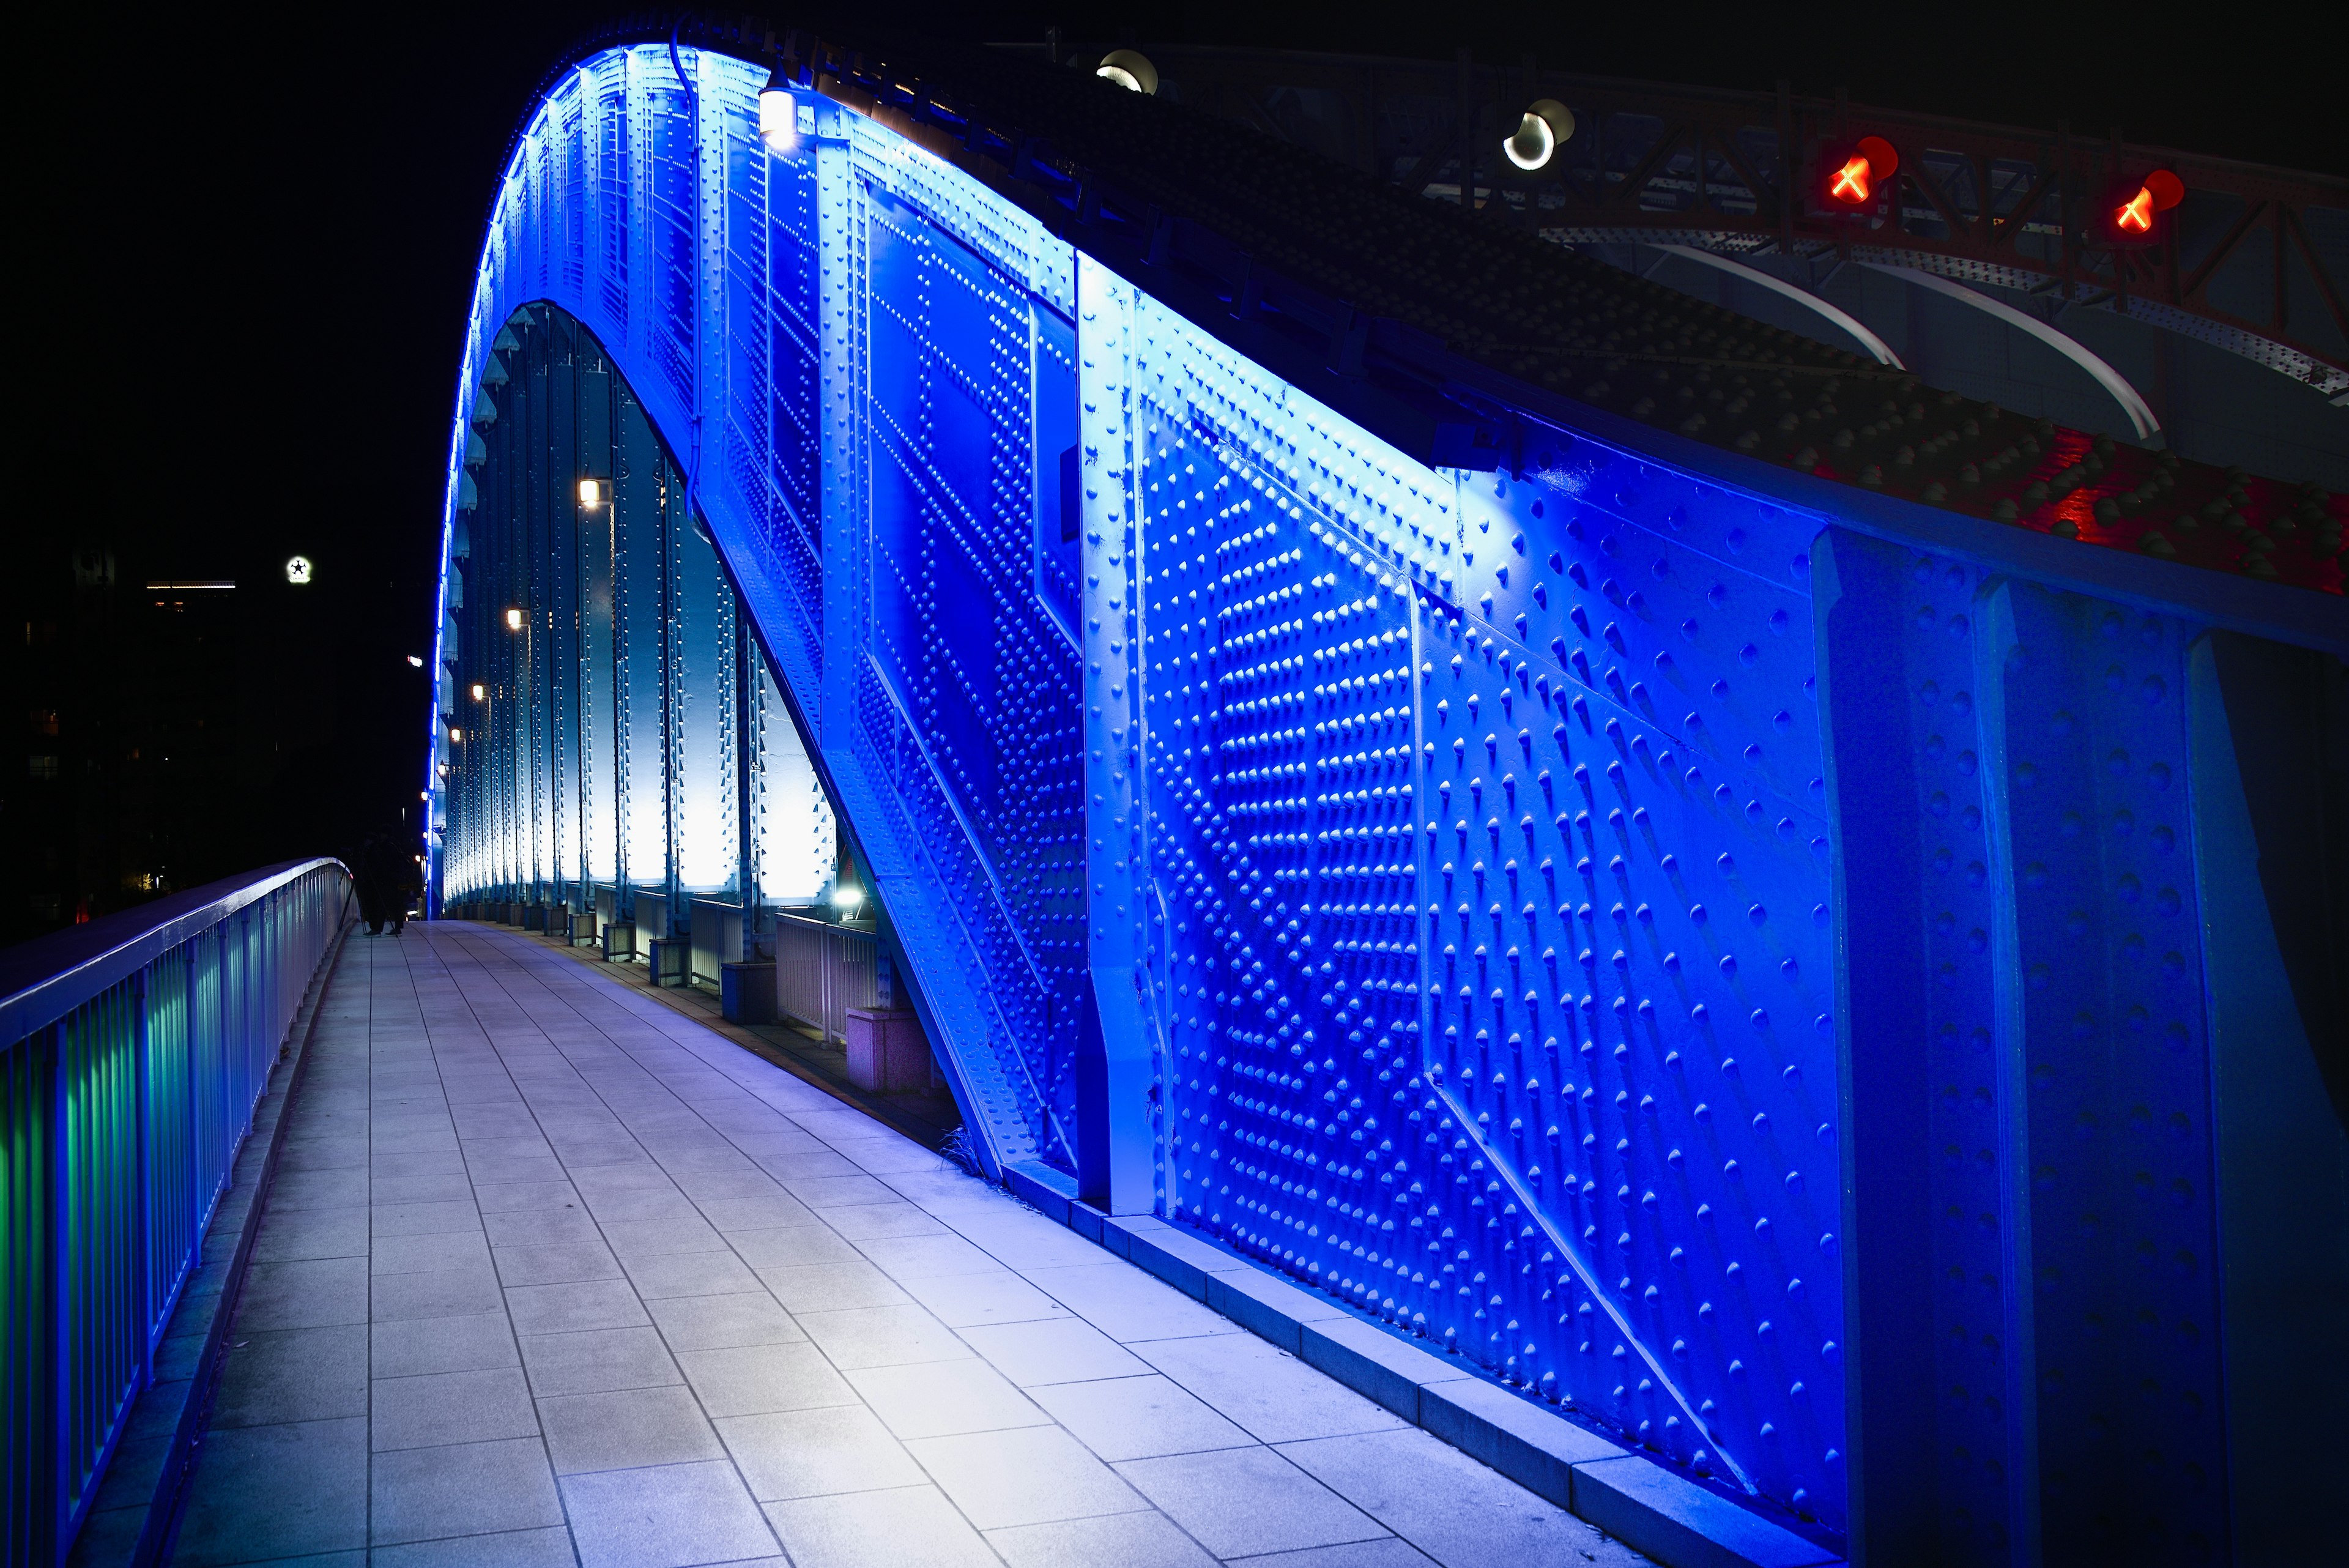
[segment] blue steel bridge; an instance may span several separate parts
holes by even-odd
[[[743,992],[812,904],[859,895],[880,997],[916,1014],[978,1176],[1564,1510],[1663,1563],[2037,1564],[2317,1562],[2342,1528],[2338,1293],[2349,1284],[2344,907],[2342,499],[2002,411],[1091,77],[1000,54],[696,22],[616,33],[549,76],[490,212],[450,452],[428,845],[431,912],[540,934],[429,925],[430,960],[342,959],[323,1016],[422,1007],[371,1059],[429,1036],[458,1144],[472,1137],[442,1036],[463,999],[524,1101],[548,1090],[502,1029],[516,1006],[626,1124],[667,1060],[626,1044],[600,1069],[546,1017],[662,1007],[606,1002],[548,941]],[[798,1206],[853,1169],[983,1251],[1007,1227],[920,1150],[891,1170],[814,1096],[718,1065],[747,1103],[730,1137]],[[592,1544],[617,1494],[567,1462],[532,1359],[565,1521],[584,1561],[720,1561]],[[57,1542],[81,1524],[116,1418],[59,1461]],[[818,1174],[740,1129],[792,1114],[854,1164]],[[1139,1471],[1120,1470],[1210,1561],[1273,1549],[1216,1537]],[[793,1562],[859,1559],[761,1491]],[[195,1561],[242,1561],[197,1465]],[[698,1389],[689,1348],[618,1240],[611,1244]],[[999,1431],[968,1440],[1003,1465],[1050,1463]],[[1444,1562],[1449,1555],[1333,1479],[1350,1504]],[[697,1079],[730,1054],[667,1036]],[[609,1199],[546,1124],[589,1210]]]

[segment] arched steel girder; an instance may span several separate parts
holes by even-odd
[[[1461,362],[1455,393],[1503,409],[1518,442],[1502,472],[1433,466],[1331,406],[1349,388],[1317,361],[1286,380],[1247,350],[1241,328],[1167,305],[1092,241],[827,91],[806,94],[793,147],[761,147],[751,103],[767,67],[689,49],[688,97],[664,45],[603,52],[558,78],[516,147],[486,244],[450,457],[451,540],[470,418],[493,337],[517,304],[548,299],[589,325],[677,452],[697,452],[694,499],[871,859],[988,1158],[1074,1189],[1070,1165],[1107,1167],[1095,1193],[1114,1211],[1154,1210],[1661,1454],[1841,1528],[1853,1469],[1890,1479],[1960,1447],[1997,1461],[1938,1476],[1930,1508],[2059,1536],[2111,1501],[2223,1535],[2227,1501],[2119,1478],[2042,1507],[2035,1469],[2075,1437],[2038,1430],[2039,1369],[2086,1366],[2125,1397],[2143,1366],[2085,1340],[2128,1272],[2113,1238],[2036,1318],[2026,1288],[1947,1293],[1944,1280],[2032,1282],[2033,1223],[2113,1201],[2106,1162],[2029,1164],[2039,1141],[2078,1137],[2069,1106],[2180,1106],[2156,1182],[2209,1168],[2230,996],[2205,982],[2200,910],[2240,907],[2244,870],[2198,812],[2214,767],[2204,627],[2231,624],[2327,647],[2333,602],[1970,520],[1701,446]],[[2144,1213],[2148,1245],[2213,1257],[2211,1210],[2191,1202]],[[2217,1270],[2155,1280],[2159,1314],[2220,1323]],[[2160,1356],[2162,1375],[2224,1398],[2215,1333]],[[2165,1426],[2164,1451],[2226,1474],[2221,1423]],[[2002,1420],[1897,1392],[1956,1381],[1996,1395]],[[2170,1048],[2129,1054],[2095,1044],[2135,1007]],[[1847,1323],[1858,1330],[1878,1405],[1845,1401]],[[2132,823],[2126,838],[2077,831],[2080,801]],[[2132,968],[2131,933],[2178,957]],[[1993,1158],[1942,1158],[1953,1137]]]
[[[1902,361],[1875,332],[1842,308],[1814,293],[1723,254],[1696,246],[1675,244],[1660,244],[1653,248],[1721,271],[1793,301],[1857,341],[1880,364],[1903,369]]]
[[[1919,269],[1870,261],[1860,265],[1958,302],[2031,337],[2052,348],[2089,375],[2118,404],[2140,441],[2160,432],[2160,423],[2140,393],[2115,368],[2075,339],[2045,322],[1952,280]]]

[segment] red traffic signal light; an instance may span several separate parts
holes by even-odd
[[[1886,139],[1870,135],[1852,143],[1830,143],[1823,148],[1818,169],[1818,204],[1826,211],[1857,211],[1873,205],[1899,167],[1899,153]]]
[[[2186,192],[2182,182],[2174,171],[2159,168],[2137,180],[2125,181],[2108,190],[2100,214],[2100,227],[2106,243],[2127,247],[2155,244],[2164,236],[2167,225],[2161,215],[2180,203]]]

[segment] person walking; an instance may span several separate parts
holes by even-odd
[[[354,877],[361,918],[366,921],[369,936],[380,935],[385,921],[388,900],[384,877],[383,836],[378,832],[370,830],[365,835],[357,854],[353,857],[350,867]]]

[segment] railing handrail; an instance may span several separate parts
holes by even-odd
[[[0,1047],[7,1046],[63,1017],[163,953],[317,867],[342,865],[335,857],[320,857],[285,862],[180,892],[0,950]]]

